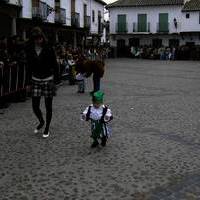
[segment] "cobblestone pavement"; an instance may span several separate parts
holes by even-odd
[[[80,113],[90,102],[89,92],[91,88],[91,80],[88,81],[87,93],[82,95],[76,93],[76,86],[69,86],[66,81],[59,89],[54,102],[54,112],[50,138],[44,139],[33,134],[33,130],[36,124],[36,120],[31,110],[31,101],[13,104],[0,115],[0,200],[136,200],[200,200],[200,194],[200,93],[200,62],[134,60],[128,59],[107,60],[107,70],[103,82],[103,88],[106,94],[105,102],[113,109],[114,118],[112,125],[113,135],[105,148],[90,149],[89,126],[80,120]]]

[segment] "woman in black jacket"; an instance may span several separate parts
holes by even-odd
[[[30,40],[27,46],[26,52],[29,76],[31,80],[32,84],[32,105],[33,111],[38,119],[39,120],[39,124],[34,131],[34,133],[38,133],[40,129],[44,126],[45,122],[42,113],[40,109],[40,104],[41,96],[44,96],[45,100],[46,114],[46,125],[43,134],[44,139],[49,136],[49,129],[52,117],[52,108],[53,96],[55,96],[55,83],[58,78],[58,66],[55,53],[52,47],[49,46],[43,33],[39,27],[35,27],[32,31]]]

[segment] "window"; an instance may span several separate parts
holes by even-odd
[[[159,22],[157,27],[157,31],[160,32],[169,32],[169,14],[167,13],[159,13]]]
[[[188,13],[186,13],[186,18],[189,19],[190,18],[190,14]]]
[[[137,31],[140,32],[147,32],[147,14],[138,14],[138,20]]]
[[[126,19],[126,15],[118,15],[118,17],[117,28],[116,26],[117,30],[115,31],[120,32],[127,32],[127,26]]]
[[[92,22],[95,22],[95,12],[96,11],[92,10]]]

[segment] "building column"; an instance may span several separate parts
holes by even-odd
[[[77,46],[77,34],[75,30],[74,32],[74,40],[73,43],[74,41],[73,45],[75,49]]]
[[[16,18],[14,17],[12,18],[11,27],[11,36],[13,36],[17,34],[16,22]]]

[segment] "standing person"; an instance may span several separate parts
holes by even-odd
[[[105,63],[103,61],[97,60],[88,60],[80,58],[76,63],[77,71],[82,70],[79,72],[84,73],[85,73],[85,77],[87,78],[91,76],[93,74],[93,92],[99,91],[101,89],[100,86],[101,78],[103,77],[105,69]]]
[[[91,136],[93,140],[93,142],[91,146],[93,148],[97,147],[99,144],[98,140],[100,139],[101,140],[101,144],[102,146],[106,146],[106,144],[107,140],[111,133],[110,133],[108,128],[107,123],[113,119],[113,117],[111,111],[108,107],[103,104],[103,99],[104,93],[100,91],[98,91],[92,94],[92,104],[85,109],[82,115],[82,120],[89,121],[91,121]]]
[[[175,60],[176,58],[176,48],[174,47],[173,46],[172,51],[171,60]]]
[[[68,60],[69,68],[69,84],[71,85],[75,85],[75,73],[76,75],[75,68],[75,62],[71,53],[70,55],[69,53],[68,57],[67,62]]]
[[[130,50],[131,54],[131,57],[134,58],[136,53],[136,48],[133,46],[132,45]]]
[[[32,105],[33,111],[37,118],[39,123],[33,133],[38,133],[41,128],[45,125],[45,128],[42,137],[46,139],[49,135],[49,129],[52,117],[52,108],[53,96],[55,96],[55,82],[58,81],[58,66],[55,53],[52,47],[48,45],[45,35],[39,27],[35,27],[32,31],[30,40],[26,50],[27,62],[28,66],[28,70],[32,84]],[[42,113],[40,109],[40,104],[41,96],[44,96],[45,100],[46,116],[46,126]]]
[[[94,64],[93,68],[94,66],[93,77],[93,83],[94,89],[93,91],[95,92],[101,89],[101,84],[100,86],[101,80],[102,76],[103,77],[105,69],[105,63],[101,61],[97,61],[99,60],[95,61],[94,60]]]

